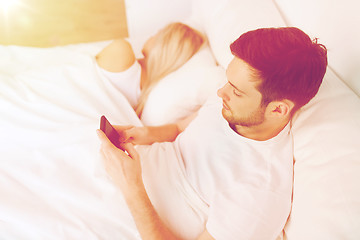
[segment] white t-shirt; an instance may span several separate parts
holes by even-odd
[[[110,72],[102,68],[97,64],[96,65],[101,73],[105,75],[107,79],[109,79],[114,86],[116,88],[126,97],[133,108],[137,106],[141,91],[140,87],[141,71],[141,67],[137,60],[133,65],[126,70],[122,72]]]
[[[221,114],[222,103],[220,98],[209,100],[200,110],[198,116],[176,140],[175,145],[181,153],[186,174],[188,181],[209,206],[209,213],[206,227],[209,233],[217,240],[244,239],[276,239],[283,229],[291,208],[292,185],[293,175],[293,158],[292,139],[289,124],[275,137],[266,141],[256,141],[243,137],[232,130]]]

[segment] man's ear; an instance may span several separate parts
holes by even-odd
[[[293,109],[294,105],[295,104],[291,101],[287,99],[283,99],[285,100],[278,101],[274,101],[269,103],[268,107],[270,115],[274,116],[275,117],[285,117],[290,116],[291,110]]]

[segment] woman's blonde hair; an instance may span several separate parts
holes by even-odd
[[[137,115],[140,117],[142,113],[145,103],[151,91],[158,82],[165,76],[181,67],[186,62],[199,50],[206,40],[204,36],[199,32],[184,24],[180,23],[171,23],[161,30],[153,37],[151,49],[143,49],[146,72],[146,80],[142,86],[142,90],[136,110]]]

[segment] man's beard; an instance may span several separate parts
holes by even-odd
[[[260,107],[256,110],[252,112],[249,116],[241,117],[243,116],[234,116],[233,112],[230,110],[222,109],[222,114],[224,118],[228,121],[230,126],[234,126],[237,125],[246,127],[250,127],[259,125],[263,123],[265,119],[265,110],[266,108],[262,106],[263,107]]]

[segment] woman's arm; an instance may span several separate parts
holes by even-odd
[[[121,72],[126,70],[133,65],[136,59],[132,48],[129,42],[124,39],[116,39],[107,46],[99,53],[96,56],[96,60],[99,66],[104,69],[110,72]]]

